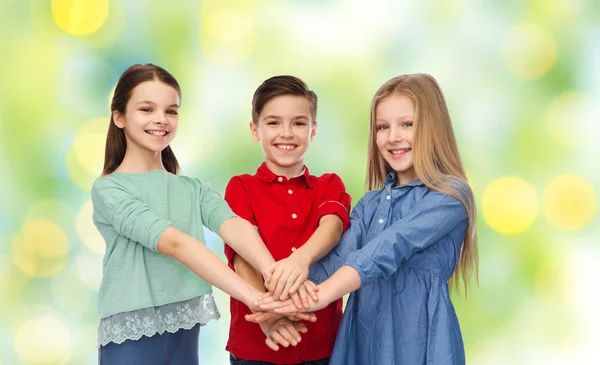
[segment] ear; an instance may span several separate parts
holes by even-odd
[[[125,126],[124,121],[124,117],[118,110],[114,110],[116,111],[113,111],[113,119],[114,123],[119,129],[123,129]]]
[[[310,141],[312,142],[316,134],[317,129],[318,125],[319,124],[315,122],[312,128],[312,130],[310,136]]]
[[[257,125],[252,121],[249,122],[249,127],[252,137],[255,142],[260,142],[260,139],[258,134]]]

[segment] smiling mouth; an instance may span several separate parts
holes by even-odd
[[[291,151],[296,149],[297,147],[297,145],[293,144],[274,144],[275,147],[280,150],[285,151]]]
[[[165,130],[145,130],[146,133],[156,137],[163,137],[170,133],[169,132]]]
[[[393,155],[401,155],[406,153],[412,150],[411,148],[407,148],[403,149],[401,149],[387,150]]]

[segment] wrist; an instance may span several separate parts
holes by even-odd
[[[301,247],[301,248],[294,250],[291,256],[295,256],[294,257],[299,259],[308,266],[310,266],[314,260],[314,256],[310,254],[311,253],[306,250]]]

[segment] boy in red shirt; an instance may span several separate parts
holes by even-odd
[[[274,294],[283,298],[303,290],[310,264],[324,256],[336,245],[349,223],[350,198],[341,179],[335,174],[326,174],[319,177],[311,175],[304,165],[304,156],[316,132],[317,95],[301,80],[291,76],[275,76],[263,82],[253,95],[250,128],[253,139],[261,144],[265,159],[254,176],[247,174],[233,177],[226,188],[225,199],[236,214],[255,225],[266,246],[277,262],[273,268],[273,278],[267,285]],[[230,365],[312,364],[310,365],[328,365],[342,315],[342,299],[315,313],[317,322],[291,322],[287,317],[277,317],[260,325],[246,321],[244,316],[252,313],[246,305],[232,298],[230,303],[231,317],[229,340],[226,348],[230,353]],[[241,276],[259,290],[266,291],[261,275],[227,245],[225,251],[229,265]],[[303,339],[299,332],[309,332]]]

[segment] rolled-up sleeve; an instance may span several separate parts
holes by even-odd
[[[343,231],[347,230],[350,222],[349,215],[351,203],[351,196],[346,191],[345,185],[339,176],[335,174],[331,174],[318,207],[317,206],[318,217],[320,218],[329,214],[335,214],[342,220],[343,226]]]
[[[112,226],[117,234],[121,235],[150,249],[156,252],[159,239],[166,229],[173,225],[171,222],[152,211],[147,205],[140,200],[131,192],[122,187],[107,180],[96,180],[92,188],[91,195],[94,211],[93,218],[95,224],[103,224]]]
[[[468,214],[464,205],[456,198],[437,192],[432,192],[425,197],[403,217],[392,224],[381,233],[369,241],[360,249],[349,254],[345,263],[358,271],[363,285],[373,280],[390,276],[407,260],[411,258],[414,254],[437,242],[443,237],[451,232],[457,225],[468,219]]]
[[[323,258],[311,265],[309,273],[309,279],[318,284],[326,280],[336,272],[344,263],[351,252],[355,251],[360,247],[363,234],[366,233],[364,222],[363,211],[364,199],[360,199],[350,215],[350,221],[348,230],[342,236],[339,244]]]

